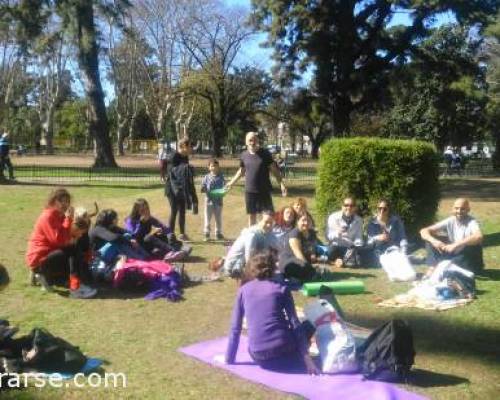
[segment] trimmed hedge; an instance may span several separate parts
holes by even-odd
[[[420,228],[433,222],[440,198],[439,187],[439,157],[434,146],[426,142],[410,140],[398,140],[375,138],[354,138],[350,139],[333,139],[322,145],[318,170],[319,180],[316,189],[316,203],[317,213],[324,225],[327,216],[340,208],[342,199],[350,195],[356,198],[361,215],[369,216],[380,198],[387,198],[391,203],[393,212],[398,213],[405,224],[408,236],[414,238]]]

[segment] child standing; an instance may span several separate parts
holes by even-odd
[[[210,194],[211,191],[215,189],[223,189],[225,184],[224,175],[220,172],[218,159],[210,159],[208,165],[209,173],[203,177],[201,188],[201,192],[206,194],[205,201],[204,233],[205,241],[210,240],[210,223],[213,215],[215,218],[215,235],[217,240],[225,239],[222,233],[222,213],[223,201],[222,197],[216,197]]]

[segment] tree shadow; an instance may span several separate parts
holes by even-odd
[[[412,369],[410,376],[410,381],[409,383],[413,386],[424,388],[438,387],[453,386],[465,383],[470,383],[469,379],[468,379],[454,375],[435,372],[419,369]]]
[[[500,232],[497,232],[493,233],[484,235],[483,243],[483,247],[488,247],[499,246],[500,244]]]
[[[485,280],[500,281],[500,270],[498,269],[489,269],[481,271],[477,274],[476,279],[483,280]]]
[[[442,182],[444,198],[449,198],[466,197],[479,200],[486,202],[498,202],[500,195],[500,187],[499,183],[494,181],[481,179],[469,179],[466,178],[462,179],[457,179],[443,180]]]
[[[422,313],[416,314],[414,310],[408,309],[394,309],[394,312],[375,317],[368,315],[358,315],[349,322],[371,329],[378,327],[392,318],[398,318],[406,320],[409,324],[412,330],[417,353],[426,352],[434,354],[452,354],[470,356],[492,364],[497,363],[500,356],[500,343],[498,339],[500,335],[500,329],[471,323],[460,323],[448,320],[436,312],[432,315]]]
[[[132,184],[112,184],[112,182],[98,181],[91,181],[94,183],[83,183],[59,181],[52,182],[44,181],[40,182],[32,181],[28,182],[22,181],[17,181],[11,185],[15,185],[19,187],[26,186],[30,186],[51,187],[58,186],[80,188],[94,188],[98,187],[109,188],[126,189],[130,190],[139,189],[156,189],[165,187],[163,184],[154,183],[148,184],[133,184],[135,182],[131,182]]]

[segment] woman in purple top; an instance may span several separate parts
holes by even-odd
[[[317,374],[318,370],[308,353],[309,339],[314,329],[309,323],[301,324],[297,318],[293,298],[288,288],[280,283],[272,280],[274,273],[276,261],[274,256],[270,252],[255,254],[250,260],[246,268],[246,282],[239,289],[233,311],[232,322],[228,345],[225,357],[226,363],[233,364],[237,353],[243,318],[246,316],[248,327],[249,353],[254,361],[262,367],[267,369],[289,371],[306,369],[308,373]]]
[[[130,214],[125,221],[125,227],[139,244],[155,258],[161,258],[171,251],[178,251],[182,245],[182,242],[174,243],[175,239],[170,228],[166,226],[157,219],[151,215],[148,202],[144,198],[140,198],[135,201]]]

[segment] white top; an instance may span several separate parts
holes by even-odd
[[[351,223],[349,225],[342,217],[342,211],[337,212],[333,213],[328,217],[326,231],[325,235],[328,241],[339,246],[350,247],[354,245],[358,246],[363,244],[363,221],[361,217],[355,214]]]
[[[452,216],[431,226],[431,230],[436,230],[446,234],[449,240],[453,243],[457,242],[473,235],[479,232],[480,234],[480,228],[478,223],[473,217],[469,216],[465,217],[462,221],[459,221],[456,216]]]

